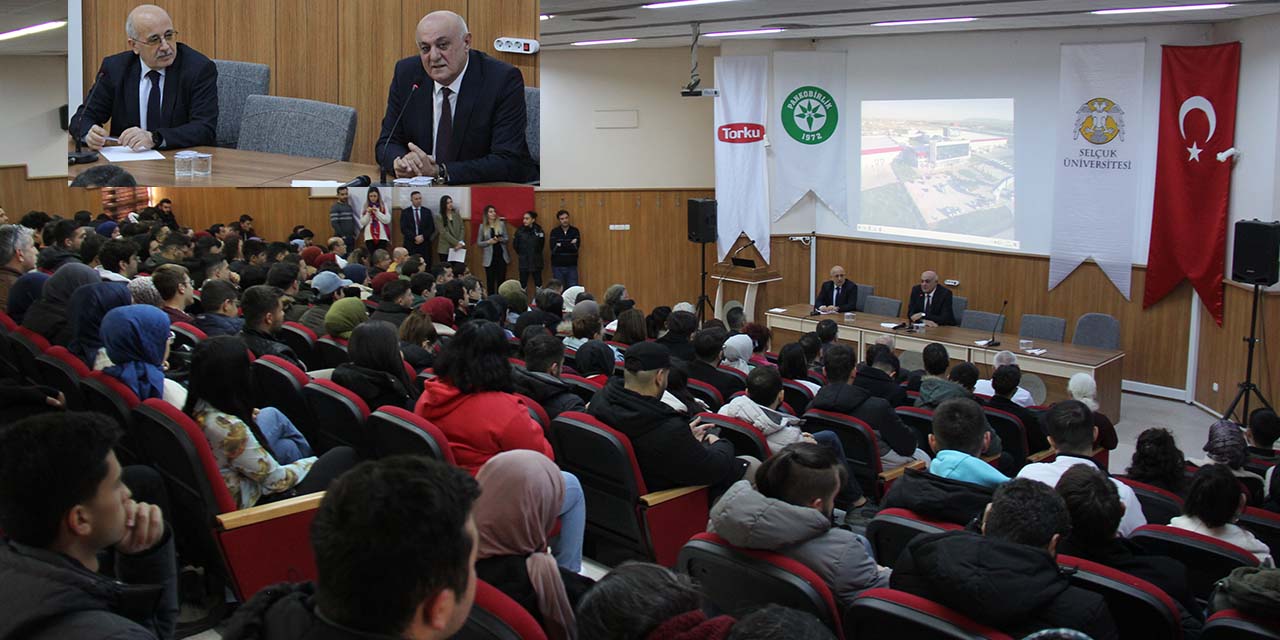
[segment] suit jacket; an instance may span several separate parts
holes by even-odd
[[[846,279],[840,290],[839,299],[832,302],[834,287],[833,281],[825,281],[822,285],[816,301],[816,306],[835,305],[840,313],[854,311],[857,298],[857,285]]]
[[[419,208],[419,220],[415,233],[414,209],[410,206],[402,208],[400,215],[400,228],[403,246],[412,254],[428,256],[432,251],[432,238],[436,233],[433,212],[425,206]],[[413,240],[416,235],[422,235],[424,239],[421,245],[414,244]]]
[[[907,313],[908,317],[923,311],[925,315],[923,319],[932,321],[941,326],[957,325],[958,322],[954,314],[952,291],[941,285],[937,285],[933,293],[929,310],[923,309],[925,296],[918,284],[912,287]]]
[[[178,148],[215,144],[218,114],[217,68],[209,58],[184,44],[178,43],[175,60],[166,72],[163,87],[160,122],[148,122],[149,130],[160,133],[163,139],[163,148]],[[130,127],[141,126],[141,110],[147,105],[139,105],[139,83],[142,76],[139,58],[132,50],[105,57],[88,101],[77,110],[71,133],[77,139],[82,138],[94,124],[104,124],[110,119],[110,136],[117,136]]]
[[[519,69],[472,49],[452,115],[453,129],[448,155],[443,154],[451,184],[501,181],[524,182],[537,180],[538,170],[530,155],[525,137],[526,115],[523,80]],[[394,159],[406,155],[409,141],[430,154],[434,145],[435,127],[433,81],[428,77],[419,57],[415,55],[400,60],[396,65],[389,91],[387,107],[375,150],[378,163],[389,171],[394,171]],[[414,83],[420,87],[413,92]]]

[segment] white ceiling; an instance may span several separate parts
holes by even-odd
[[[787,38],[828,38],[849,36],[954,31],[1003,30],[1226,21],[1280,12],[1280,0],[1247,0],[1227,9],[1101,16],[1087,13],[1092,10],[1135,7],[1201,4],[1217,0],[992,0],[985,2],[930,0],[747,0],[665,9],[643,9],[637,0],[541,0],[541,12],[556,16],[541,23],[541,46],[561,48],[575,41],[638,37],[639,41],[614,47],[663,47],[686,46],[690,43],[691,23],[698,22],[701,33],[780,27],[788,28],[783,33],[746,37],[766,39]],[[871,27],[873,22],[974,16],[981,19],[972,22],[900,27]],[[700,39],[700,46],[715,46],[719,38]]]
[[[0,32],[5,32],[56,20],[67,20],[67,0],[1,0],[0,5]],[[0,42],[0,56],[15,55],[65,55],[67,51],[67,28],[62,28]]]

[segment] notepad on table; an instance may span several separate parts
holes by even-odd
[[[108,146],[100,148],[99,152],[103,158],[111,162],[123,162],[149,160],[163,160],[164,156],[160,152],[153,150],[145,150],[135,151],[129,147],[121,146]]]

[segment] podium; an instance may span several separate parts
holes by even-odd
[[[761,285],[782,280],[782,275],[765,261],[755,247],[750,245],[750,240],[744,233],[737,240],[724,261],[716,263],[711,279],[718,281],[714,301],[714,317],[723,318],[725,298],[725,282],[747,285],[743,304],[744,314],[748,322],[755,322],[754,313]]]

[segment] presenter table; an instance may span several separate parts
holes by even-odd
[[[1120,403],[1124,352],[1035,339],[1034,348],[1047,350],[1041,355],[1032,355],[1018,350],[1019,336],[1011,334],[995,334],[1001,346],[988,349],[975,343],[991,337],[991,333],[954,326],[931,328],[921,333],[908,333],[883,326],[900,324],[904,319],[860,313],[851,321],[846,321],[843,314],[808,315],[812,308],[809,304],[797,304],[766,311],[767,324],[774,333],[773,344],[784,344],[804,333],[814,331],[818,322],[825,319],[834,320],[839,326],[837,339],[853,343],[858,354],[863,352],[864,346],[885,335],[894,336],[895,350],[921,352],[928,343],[943,343],[951,358],[969,361],[983,369],[986,377],[990,376],[990,366],[997,351],[1008,350],[1018,354],[1018,363],[1023,372],[1033,373],[1044,378],[1049,403],[1067,399],[1066,382],[1074,373],[1084,372],[1093,376],[1097,384],[1100,410],[1114,421],[1120,420]]]

